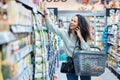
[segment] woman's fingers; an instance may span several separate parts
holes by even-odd
[[[75,28],[75,31],[81,30],[78,28],[79,27]]]

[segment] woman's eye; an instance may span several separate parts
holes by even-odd
[[[75,23],[77,22],[75,21],[74,21]]]

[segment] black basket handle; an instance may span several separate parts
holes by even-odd
[[[97,50],[102,51],[98,46],[90,45],[90,48],[99,49]],[[80,51],[81,49],[82,51],[81,46],[75,46],[73,52],[73,56],[76,48],[80,48]]]
[[[99,49],[97,50],[102,51],[98,46],[90,45],[90,48]]]

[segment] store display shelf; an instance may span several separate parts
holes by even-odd
[[[39,78],[44,74],[41,73],[35,73],[35,78]]]
[[[42,27],[34,27],[34,30],[40,31],[43,30]]]
[[[86,10],[87,11],[83,10],[77,11],[70,10],[68,11],[59,11],[58,14],[59,12],[58,16],[70,16],[71,17],[77,14],[80,14],[84,16],[105,16],[106,15],[106,11],[105,10],[103,11],[104,10],[100,11]]]
[[[109,41],[107,42],[110,44],[115,45],[117,44]]]
[[[109,33],[107,34],[114,35],[114,33],[107,32]]]
[[[48,28],[43,26],[42,29],[44,30],[48,30],[46,29]]]
[[[28,32],[32,32],[32,26],[25,26],[17,25],[13,25],[12,24],[11,29],[14,33],[23,33]]]
[[[117,58],[117,55],[114,53],[109,53],[112,57]]]
[[[108,21],[108,25],[113,25],[120,24],[120,22],[113,23],[109,22]]]
[[[18,76],[18,80],[30,80],[28,79],[33,80],[29,78],[32,77],[33,73],[33,66],[31,65],[29,66]]]
[[[43,27],[37,27],[33,29],[36,30],[40,30],[38,31],[44,30],[48,30],[47,27],[41,26]]]
[[[13,57],[14,59],[14,63],[15,63],[19,61],[27,55],[32,51],[33,51],[32,45],[28,45],[30,46],[27,46],[19,50],[18,52],[14,53]]]
[[[120,54],[118,53],[116,53],[114,54],[120,57]]]
[[[43,11],[42,11],[35,6],[36,5],[31,2],[27,0],[15,0],[17,1],[28,7],[32,9],[37,9],[37,12],[43,15],[44,15]]]
[[[106,23],[103,21],[96,21],[97,26],[98,25],[102,25]]]
[[[0,45],[10,42],[16,40],[16,39],[15,35],[11,32],[0,32]]]
[[[95,40],[98,42],[102,42],[102,40],[100,38],[99,40]]]
[[[103,32],[103,30],[96,30],[99,32]]]
[[[120,75],[120,72],[111,65],[108,63],[108,67],[112,68],[114,71]]]

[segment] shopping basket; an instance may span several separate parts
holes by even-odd
[[[96,47],[92,47],[90,48],[95,48],[99,50],[100,51],[90,51],[80,50],[75,52],[73,56],[74,63],[75,69],[76,76],[77,75],[80,76],[78,75],[93,76],[99,76],[104,73],[105,69],[106,58],[106,54],[105,54],[102,52],[101,52],[100,48]]]

